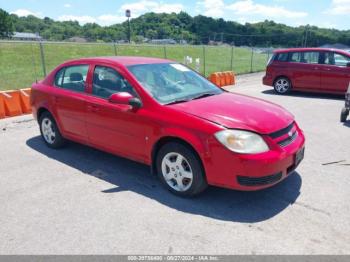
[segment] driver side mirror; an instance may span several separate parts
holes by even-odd
[[[109,102],[114,104],[129,105],[133,107],[134,108],[140,108],[142,105],[142,103],[139,98],[132,96],[130,93],[126,92],[118,92],[120,93],[115,93],[110,96],[109,98]]]

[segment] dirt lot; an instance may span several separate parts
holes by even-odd
[[[350,122],[344,125],[339,122],[339,114],[344,102],[342,97],[295,94],[284,96],[275,95],[269,87],[262,86],[261,81],[262,74],[240,76],[238,85],[230,90],[272,101],[284,106],[295,115],[307,138],[306,157],[295,174],[277,186],[260,192],[239,192],[216,188],[210,188],[198,198],[184,199],[172,195],[162,188],[157,179],[150,174],[146,166],[73,143],[62,150],[56,151],[46,147],[39,136],[38,124],[29,116],[0,120],[0,254],[204,254],[350,254]]]

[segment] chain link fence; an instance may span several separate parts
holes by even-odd
[[[3,41],[0,41],[0,90],[16,89],[29,87],[34,82],[41,79],[58,65],[67,60],[77,58],[99,56],[144,56],[165,58],[187,64],[192,68],[207,76],[211,73],[219,71],[233,71],[237,74],[255,72],[264,70],[269,59],[272,53],[272,49],[268,48],[220,46],[178,45],[151,45],[145,44],[141,45],[129,44],[103,43],[79,43],[57,42]]]

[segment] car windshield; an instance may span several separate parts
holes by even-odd
[[[144,64],[128,66],[129,71],[133,74],[141,85],[159,102],[163,104],[167,104],[178,103],[222,93],[224,91],[219,88],[197,73],[181,64],[173,63],[162,63],[158,64]]]

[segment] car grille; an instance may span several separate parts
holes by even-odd
[[[293,135],[283,140],[278,142],[278,144],[282,147],[284,147],[292,143],[297,137],[297,131],[296,131],[292,134]]]
[[[282,147],[285,147],[292,143],[298,136],[298,131],[297,131],[295,123],[294,122],[287,126],[287,127],[280,130],[272,133],[268,135],[270,137],[279,145]]]
[[[279,181],[282,177],[282,172],[280,172],[278,173],[273,175],[261,177],[253,177],[241,176],[237,176],[237,180],[240,185],[245,186],[260,186],[272,184]]]

